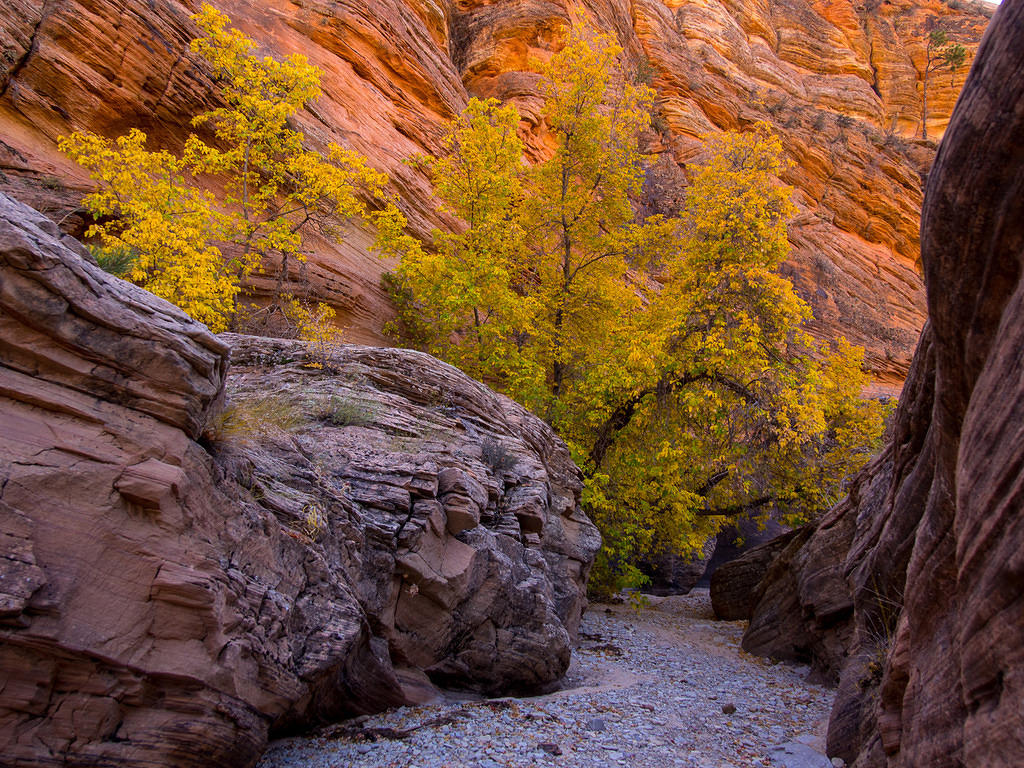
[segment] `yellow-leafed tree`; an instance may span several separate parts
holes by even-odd
[[[234,312],[240,278],[267,259],[277,262],[279,291],[293,260],[304,261],[303,236],[312,227],[330,237],[340,237],[340,223],[355,216],[372,220],[388,233],[392,244],[403,243],[401,216],[393,206],[371,214],[360,197],[379,194],[387,180],[357,154],[331,143],[324,154],[305,148],[304,136],[289,123],[297,111],[320,95],[320,71],[299,54],[280,60],[256,54],[256,44],[228,25],[229,19],[206,3],[193,18],[204,35],[192,42],[192,50],[202,56],[212,69],[225,106],[197,116],[192,123],[210,127],[217,141],[211,145],[190,134],[180,157],[163,150],[146,150],[146,135],[136,129],[113,142],[88,132],[60,138],[60,148],[89,170],[99,189],[83,202],[98,221],[90,230],[107,248],[130,251],[136,259],[124,276],[174,303],[216,331],[225,330]],[[221,253],[230,246],[236,257],[227,262]],[[212,184],[222,189],[216,198],[207,190]]]
[[[404,326],[417,328],[427,346],[516,398],[548,420],[564,436],[586,475],[584,503],[605,537],[596,577],[599,590],[639,578],[638,560],[657,551],[692,552],[733,515],[775,509],[795,519],[814,515],[829,504],[877,445],[884,415],[882,405],[862,400],[862,352],[840,340],[834,350],[819,347],[803,329],[811,311],[777,269],[788,253],[787,222],[794,212],[789,189],[778,182],[783,166],[781,143],[762,124],[747,132],[707,136],[705,157],[693,165],[686,207],[675,219],[639,218],[630,202],[641,189],[645,159],[638,151],[638,138],[649,122],[652,93],[623,76],[618,48],[609,37],[573,29],[561,51],[542,67],[546,125],[555,146],[549,158],[529,168],[520,163],[513,108],[474,100],[450,131],[447,156],[430,163],[438,196],[466,225],[457,235],[437,235],[432,248],[407,249],[398,270]],[[464,180],[479,178],[488,167],[487,157],[498,170],[477,191]],[[482,317],[490,329],[486,347],[476,329]],[[499,145],[502,162],[492,162]]]

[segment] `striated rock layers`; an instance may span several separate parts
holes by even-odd
[[[1024,0],[1005,0],[987,33],[928,181],[922,224],[923,257],[930,319],[921,339],[886,448],[878,460],[861,475],[848,500],[788,543],[757,588],[761,596],[743,644],[748,650],[790,658],[809,658],[840,682],[829,730],[830,751],[859,768],[879,766],[1015,766],[1024,764],[1024,508],[1024,128]]]
[[[869,365],[889,392],[900,386],[925,315],[923,289],[916,268],[922,180],[934,154],[930,143],[908,140],[920,134],[927,31],[941,27],[972,54],[990,13],[985,5],[924,0],[764,0],[633,0],[586,0],[577,8],[594,27],[615,32],[625,49],[628,65],[657,90],[658,102],[646,148],[655,155],[642,204],[655,211],[676,211],[688,178],[684,165],[699,153],[701,134],[768,120],[780,132],[793,165],[783,179],[796,187],[800,214],[790,229],[795,252],[786,270],[815,310],[815,332],[826,337],[841,333],[867,348]],[[359,151],[392,177],[392,189],[419,235],[446,223],[437,213],[424,175],[401,162],[415,153],[439,151],[442,126],[474,95],[514,100],[524,116],[523,130],[534,151],[543,152],[545,128],[530,57],[547,57],[559,45],[570,16],[569,3],[522,0],[518,2],[387,0],[366,3],[283,0],[216,0],[238,26],[277,55],[300,51],[324,71],[324,95],[298,122],[315,147],[334,139]],[[72,211],[88,181],[53,149],[56,135],[84,128],[115,136],[137,124],[170,148],[180,145],[193,115],[214,103],[213,85],[201,62],[187,52],[194,0],[63,2],[28,3],[18,0],[0,18],[0,187],[76,229],[84,224]],[[338,308],[353,341],[378,343],[390,308],[378,280],[386,266],[368,253],[371,234],[354,226],[340,245],[313,239],[308,267],[293,274],[292,293],[313,289]],[[933,140],[941,136],[967,68],[931,73],[928,88],[928,133]],[[271,266],[251,283],[258,298],[274,289]]]
[[[98,765],[172,766],[251,765],[271,735],[330,719],[431,698],[440,684],[488,692],[544,690],[563,675],[584,603],[584,583],[599,543],[596,530],[579,509],[580,476],[563,445],[541,421],[442,363],[418,353],[357,347],[340,349],[326,368],[309,366],[323,358],[299,343],[214,336],[167,303],[107,275],[59,240],[57,227],[37,213],[0,195],[0,715],[0,760],[5,766]]]

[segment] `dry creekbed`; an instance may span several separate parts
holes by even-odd
[[[561,690],[545,696],[450,702],[414,708],[407,707],[325,728],[317,736],[283,739],[272,744],[258,768],[438,768],[526,766],[596,767],[601,766],[714,768],[782,765],[794,768],[833,766],[820,751],[834,692],[806,680],[808,669],[772,663],[739,650],[744,623],[714,621],[706,588],[681,597],[653,598],[647,608],[595,605],[584,615],[579,646]]]

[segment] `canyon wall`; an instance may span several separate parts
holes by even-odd
[[[854,484],[849,497],[813,526],[784,542],[757,587],[744,648],[753,652],[810,662],[840,684],[829,727],[829,751],[857,768],[1012,766],[1024,764],[1024,591],[1024,428],[1024,82],[1024,0],[1004,0],[985,38],[927,182],[922,221],[922,253],[930,314],[884,451]],[[753,557],[744,566],[719,570],[715,578],[749,586]]]
[[[559,45],[574,7],[598,29],[613,31],[624,47],[626,66],[651,83],[659,98],[644,148],[654,155],[643,202],[650,210],[673,212],[682,201],[687,163],[699,154],[702,134],[767,120],[782,134],[792,166],[783,179],[795,187],[800,213],[790,228],[794,254],[785,269],[815,311],[814,331],[827,338],[841,332],[865,348],[881,390],[894,393],[903,380],[924,315],[924,293],[916,268],[922,183],[934,153],[933,144],[919,140],[928,30],[942,27],[972,55],[989,15],[989,6],[921,0],[765,0],[690,2],[679,0],[587,0],[580,5],[524,0],[513,2],[378,0],[372,3],[277,0],[218,0],[215,4],[271,54],[303,53],[323,71],[324,95],[297,121],[314,147],[335,141],[359,151],[391,176],[391,187],[416,234],[449,225],[436,211],[426,178],[402,161],[416,153],[437,151],[443,125],[474,95],[514,100],[523,114],[523,133],[534,150],[542,144],[544,128],[531,58],[549,56]],[[113,137],[137,125],[166,147],[180,146],[192,116],[217,101],[208,71],[186,48],[196,29],[188,18],[197,3],[177,0],[47,3],[14,2],[0,21],[0,188],[43,211],[74,233],[85,223],[74,210],[89,181],[54,150],[56,136],[85,128]],[[379,280],[387,266],[369,253],[372,234],[353,225],[341,244],[313,240],[308,267],[295,273],[291,290],[301,294],[307,284],[339,309],[351,341],[380,343],[390,306]],[[929,79],[928,135],[941,137],[967,67],[957,72],[933,72]],[[253,293],[266,298],[274,289],[271,264],[251,280]]]

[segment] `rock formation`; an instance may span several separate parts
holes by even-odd
[[[734,560],[750,550],[766,544],[792,528],[772,518],[763,521],[754,516],[735,518],[732,523],[721,529],[717,535],[713,553],[701,577],[701,585],[708,586],[716,570],[723,565]]]
[[[795,252],[787,271],[816,312],[815,332],[829,338],[839,332],[867,348],[870,367],[890,392],[902,382],[923,318],[923,289],[916,270],[921,180],[934,154],[928,143],[909,140],[920,133],[922,76],[928,30],[940,26],[972,53],[988,18],[985,6],[924,0],[709,2],[682,0],[586,0],[582,14],[598,28],[615,32],[626,49],[627,61],[659,94],[647,150],[655,154],[643,203],[661,212],[677,209],[686,181],[685,164],[700,151],[699,135],[767,120],[780,131],[793,164],[784,179],[796,187],[800,214],[790,230]],[[401,162],[414,153],[438,151],[441,128],[473,96],[496,95],[516,102],[524,116],[523,131],[535,150],[543,146],[544,127],[530,58],[549,56],[570,18],[567,4],[529,0],[514,3],[383,0],[373,3],[216,0],[238,26],[277,55],[300,51],[324,71],[324,96],[299,120],[308,140],[318,147],[333,139],[367,155],[374,166],[387,172],[413,228],[421,235],[444,222],[436,212],[425,176]],[[188,18],[195,0],[35,3],[17,0],[0,19],[0,135],[0,187],[52,215],[70,229],[83,227],[73,210],[88,180],[53,149],[56,136],[83,128],[114,136],[136,125],[170,148],[180,145],[192,116],[214,102],[213,84],[201,64],[185,49],[195,30]],[[315,240],[306,274],[314,289],[338,308],[353,341],[378,343],[390,309],[378,280],[386,265],[367,253],[371,234],[354,227],[341,245]],[[929,136],[940,137],[967,68],[957,73],[933,72],[929,86]],[[257,275],[250,286],[259,297],[273,292],[274,279]]]
[[[889,439],[881,456],[861,474],[849,497],[815,525],[793,539],[768,569],[743,647],[786,658],[802,654],[840,679],[829,730],[830,751],[858,768],[928,766],[1010,766],[1024,764],[1024,640],[1021,550],[1024,545],[1024,432],[1021,427],[1024,410],[1024,130],[1024,1],[1005,0],[988,30],[929,177],[922,219],[922,250],[930,319],[918,347]]]
[[[583,586],[600,540],[579,507],[580,476],[565,447],[540,420],[438,361],[414,352],[347,347],[329,357],[300,343],[214,336],[171,305],[101,271],[61,238],[56,226],[33,210],[0,195],[0,649],[0,761],[5,766],[98,765],[177,766],[252,765],[269,737],[338,717],[431,698],[439,684],[487,692],[538,690],[555,684],[565,669],[584,602]]]
[[[766,542],[751,548],[739,556],[720,565],[711,575],[709,588],[713,611],[718,619],[730,621],[750,619],[762,596],[759,588],[770,567],[795,538],[801,536],[801,531],[787,531]],[[792,658],[797,658],[799,653],[793,652]]]

